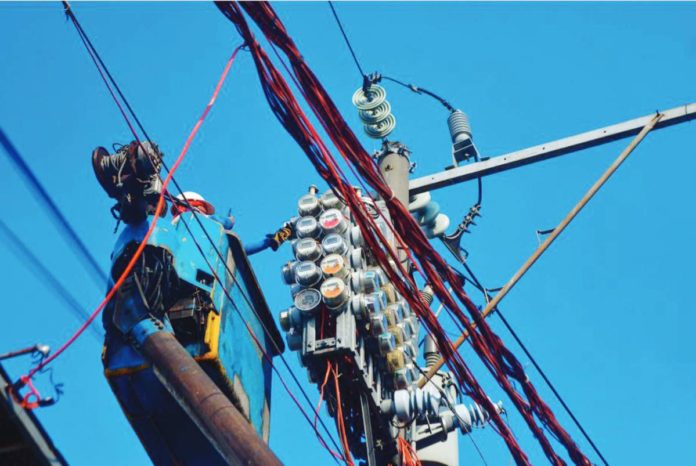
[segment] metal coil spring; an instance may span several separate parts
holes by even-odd
[[[352,102],[358,109],[358,114],[364,125],[363,127],[366,134],[373,139],[383,139],[394,130],[397,121],[391,111],[391,107],[389,103],[386,99],[386,90],[377,84],[370,84],[366,89],[360,88],[353,94]]]

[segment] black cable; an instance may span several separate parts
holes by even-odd
[[[471,433],[468,436],[470,439],[474,447],[478,453],[481,459],[485,466],[489,466],[482,452],[475,441]]]
[[[328,3],[345,42],[352,56],[356,66],[363,79],[364,84],[373,83],[377,83],[382,79],[391,81],[409,89],[418,94],[424,94],[429,96],[440,102],[446,108],[451,112],[455,111],[455,108],[445,99],[431,91],[421,87],[416,86],[412,84],[408,84],[394,78],[375,73],[369,76],[365,73],[357,58],[356,54],[349,39],[342,23],[335,9],[332,1],[328,1]]]
[[[146,139],[151,142],[150,138],[121,91],[118,85],[98,53],[82,28],[79,22],[67,3],[63,2],[66,10],[66,14],[71,18],[80,35],[89,46],[111,82],[141,130]],[[258,314],[250,299],[246,294],[241,287],[239,287],[240,293],[250,307],[261,324],[266,334],[273,345],[278,355],[307,402],[313,407],[312,402],[296,376],[290,367],[280,349],[274,340],[270,332]],[[192,207],[184,195],[183,191],[174,177],[172,176],[171,180],[182,197],[184,203],[192,213],[194,218],[200,227],[218,257],[224,265],[227,272],[231,278],[234,284],[238,286],[236,282],[236,278],[211,237],[198,217],[196,209]],[[191,236],[198,250],[213,272],[214,269],[207,260],[205,254],[195,238],[188,224],[182,216],[180,219]],[[331,435],[327,427],[320,417],[319,422],[336,449],[340,450],[335,440]],[[170,171],[164,161],[160,159],[163,167],[168,173]],[[235,308],[236,306],[230,295],[226,293]],[[220,283],[225,292],[224,284]],[[275,371],[277,371],[273,365]]]
[[[216,272],[214,267],[207,258],[205,253],[187,224],[183,222],[196,247],[212,273],[215,280],[217,281],[225,295],[242,321],[246,321],[233,298]],[[278,355],[306,400],[312,407],[312,403],[299,381],[287,362],[263,321],[258,315],[255,307],[250,301],[246,301],[250,308],[267,334],[269,340],[275,348]],[[235,275],[229,268],[226,261],[222,260],[225,268],[234,285],[238,286],[241,295],[247,300],[249,299],[241,287],[237,284]],[[337,451],[340,450],[337,443],[322,420],[318,418],[319,422],[323,427]],[[278,370],[272,361],[272,357],[269,355],[269,363],[272,369],[278,376],[282,378]],[[302,412],[302,413],[313,428],[314,426],[313,422]],[[222,257],[214,244],[213,246],[220,258]],[[265,352],[265,349],[260,347],[261,352]],[[201,220],[194,216],[199,223]],[[201,229],[205,230],[201,223]],[[183,220],[182,215],[179,220]],[[320,436],[322,443],[324,441]],[[318,432],[315,427],[315,432]]]
[[[605,465],[608,466],[608,463],[600,451],[566,403],[529,351],[517,334],[510,325],[498,308],[495,309],[498,316],[517,343],[526,355],[552,391],[565,410],[572,419],[578,428]]]
[[[347,35],[344,28],[342,23],[333,5],[332,1],[328,1],[328,3],[339,28],[343,36],[345,42],[350,52],[362,78],[365,80],[367,76],[360,64],[358,59]]]
[[[23,263],[33,270],[36,275],[39,276],[41,282],[46,284],[73,312],[81,323],[85,321],[90,317],[87,311],[79,304],[77,300],[60,282],[57,278],[16,234],[0,219],[0,233],[4,235],[8,240],[6,244],[13,253],[19,258],[24,260]],[[93,323],[90,327],[93,335],[100,341],[103,336],[103,332],[97,323]]]
[[[495,312],[520,347],[551,390],[556,398],[561,404],[566,412],[571,418],[582,434],[605,465],[608,466],[608,463],[598,448],[558,391],[526,347],[517,334],[503,315],[497,306]],[[488,290],[483,287],[469,266],[464,263],[465,267],[472,277],[478,288],[484,295],[487,303],[489,300]]]
[[[400,85],[408,89],[417,94],[424,94],[429,96],[433,98],[442,104],[445,108],[451,112],[455,112],[455,109],[447,100],[431,91],[421,87],[411,84],[406,83],[397,79],[388,76],[378,75],[378,79],[382,79],[390,81]]]
[[[43,185],[5,133],[0,127],[0,142],[9,158],[29,185],[31,189],[59,229],[63,234],[65,238],[92,273],[88,273],[93,280],[102,291],[108,280],[106,275],[75,230],[67,220],[65,216],[52,199]]]
[[[67,16],[71,19],[79,33],[84,39],[95,54],[95,56],[107,75],[125,105],[134,119],[139,128],[142,132],[146,140],[151,142],[150,138],[125,96],[111,74],[82,27],[67,1],[63,1],[66,16]]]

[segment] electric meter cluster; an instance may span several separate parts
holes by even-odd
[[[302,363],[308,368],[311,381],[321,380],[327,357],[343,362],[347,358],[333,358],[334,353],[349,354],[357,367],[355,372],[362,374],[366,387],[375,392],[375,403],[395,390],[409,388],[417,379],[419,374],[413,365],[418,353],[419,322],[407,303],[396,290],[365,245],[360,229],[355,224],[346,205],[330,190],[319,196],[313,189],[298,200],[298,217],[295,221],[296,238],[292,243],[294,258],[282,267],[282,280],[290,286],[293,305],[280,313],[280,324],[286,334],[289,349],[299,352]],[[389,214],[383,202],[361,197],[389,241],[393,243],[393,235],[388,224]]]

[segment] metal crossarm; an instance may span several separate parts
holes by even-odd
[[[413,195],[470,180],[577,151],[636,135],[654,118],[655,114],[645,116],[528,148],[491,158],[486,160],[465,165],[412,180],[409,184],[409,193]],[[662,112],[663,117],[653,129],[659,129],[696,119],[696,103],[691,103]]]

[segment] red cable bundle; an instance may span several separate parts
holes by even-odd
[[[288,58],[298,87],[334,144],[350,168],[358,173],[387,203],[393,220],[397,241],[413,253],[411,258],[447,309],[470,334],[470,344],[518,409],[553,464],[566,464],[555,452],[544,432],[534,419],[534,414],[566,448],[573,462],[584,465],[591,464],[556,419],[550,409],[538,395],[519,362],[487,324],[476,307],[463,290],[461,280],[433,248],[405,206],[396,200],[371,158],[361,145],[314,74],[309,68],[270,5],[264,2],[248,3],[217,3],[218,7],[236,26],[250,48],[264,92],[273,110],[285,128],[305,151],[319,173],[347,203],[368,244],[387,274],[435,338],[448,366],[468,395],[487,410],[496,429],[503,438],[518,464],[529,464],[529,460],[457,351],[430,309],[419,300],[415,280],[402,268],[394,250],[384,247],[386,240],[331,154],[307,118],[286,82],[255,38],[242,14],[241,7],[255,21],[271,44],[278,46]],[[445,282],[449,283],[475,323],[475,327],[447,289]],[[516,380],[523,388],[524,398],[513,386],[510,379]]]
[[[399,435],[398,440],[399,449],[402,455],[402,465],[405,466],[422,466],[422,465],[415,452],[411,444]]]

